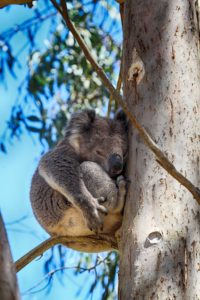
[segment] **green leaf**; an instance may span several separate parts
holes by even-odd
[[[27,125],[26,124],[26,129],[29,131],[37,133],[40,133],[42,130],[43,129],[35,127]]]
[[[32,122],[41,122],[41,121],[37,116],[31,115],[32,116],[28,116],[27,119]]]

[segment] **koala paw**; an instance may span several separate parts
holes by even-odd
[[[97,200],[99,204],[104,203],[105,203],[106,199],[107,198],[101,197],[100,197],[95,200]]]
[[[118,199],[117,200],[118,196],[118,191],[117,187],[114,186],[112,190],[107,194],[105,204],[104,202],[104,206],[108,209],[109,212],[113,212],[115,209],[117,205]]]
[[[116,183],[118,187],[118,195],[117,199],[118,199],[116,210],[116,212],[122,212],[124,205],[126,194],[126,184],[127,186],[125,178],[121,175],[122,176],[118,176],[116,180]]]
[[[116,182],[117,185],[120,190],[122,189],[126,189],[126,181],[124,177],[124,176],[121,175],[117,177]]]
[[[90,230],[96,233],[97,233],[103,230],[103,218],[102,220],[103,215],[107,215],[107,209],[101,204],[105,202],[105,198],[101,197],[96,199],[94,198],[92,202],[91,200],[89,206],[86,206],[88,207],[84,209],[83,213],[86,220],[87,225]]]
[[[119,241],[121,240],[121,234],[122,230],[121,227],[115,232],[115,236],[118,242]]]

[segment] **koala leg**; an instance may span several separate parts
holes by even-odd
[[[108,212],[113,213],[117,212],[116,208],[118,207],[118,189],[115,184],[114,188],[109,191],[106,197],[106,202],[105,200],[104,205],[108,210]]]
[[[126,182],[123,176],[121,175],[122,176],[118,176],[116,181],[118,188],[118,205],[116,211],[121,213],[124,207],[125,200],[126,194]],[[118,242],[121,240],[121,225],[120,228],[115,232],[115,236]]]
[[[82,214],[89,229],[95,232],[101,231],[103,227],[103,215],[107,213],[107,209],[101,203],[105,200],[101,196],[97,197],[93,196],[87,188],[81,175],[80,168],[80,164],[76,160],[69,157],[63,153],[63,148],[57,148],[57,149],[50,151],[45,155],[41,159],[38,169],[39,174],[46,182],[50,187],[60,193],[79,210]]]
[[[124,206],[126,193],[126,183],[125,179],[122,175],[117,177],[116,182],[117,186],[116,189],[112,189],[108,194],[106,198],[105,206],[108,210],[109,211],[113,213],[118,213],[122,212]]]
[[[121,175],[122,176],[118,176],[116,181],[118,188],[118,193],[117,200],[118,198],[116,210],[115,211],[117,212],[121,212],[123,209],[125,201],[126,193],[126,182],[125,178]]]
[[[118,213],[123,209],[126,192],[126,184],[125,180],[123,176],[119,176],[117,179],[117,187],[114,180],[110,178],[110,177],[98,164],[88,161],[84,161],[80,166],[83,179],[86,186],[89,192],[96,198],[101,197],[105,198],[105,201],[101,203],[106,207],[109,213]]]

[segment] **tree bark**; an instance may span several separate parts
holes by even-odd
[[[150,134],[158,145],[165,150],[169,158],[181,172],[197,186],[199,186],[199,137],[200,127],[199,116],[200,88],[199,83],[200,75],[198,14],[196,14],[196,1],[192,0],[150,0],[126,0],[124,10],[124,94],[128,107]],[[151,152],[146,148],[133,128],[130,128],[129,141],[129,155],[127,175],[131,182],[129,187],[125,209],[120,248],[119,299],[123,300],[138,299],[200,299],[200,213],[199,206],[188,191],[163,170],[155,160]],[[138,61],[144,70],[141,82],[137,82],[138,78],[130,76],[131,67]]]
[[[1,214],[0,215],[0,299],[3,300],[18,300],[20,299],[18,289],[16,275],[15,269],[12,258],[6,233]]]

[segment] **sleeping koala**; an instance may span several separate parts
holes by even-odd
[[[127,124],[125,115],[122,111],[118,111],[113,119],[104,118],[96,115],[94,110],[85,110],[78,113],[73,114],[71,119],[67,127],[64,138],[51,150],[42,157],[32,180],[30,196],[33,210],[36,217],[40,223],[50,235],[69,236],[84,236],[93,235],[99,233],[114,234],[121,225],[122,219],[121,213],[123,208],[125,195],[125,181],[121,175],[116,181],[113,179],[122,173],[124,165],[124,161],[127,151]],[[94,252],[90,249],[86,246],[86,251]],[[105,250],[100,247],[100,251]]]

